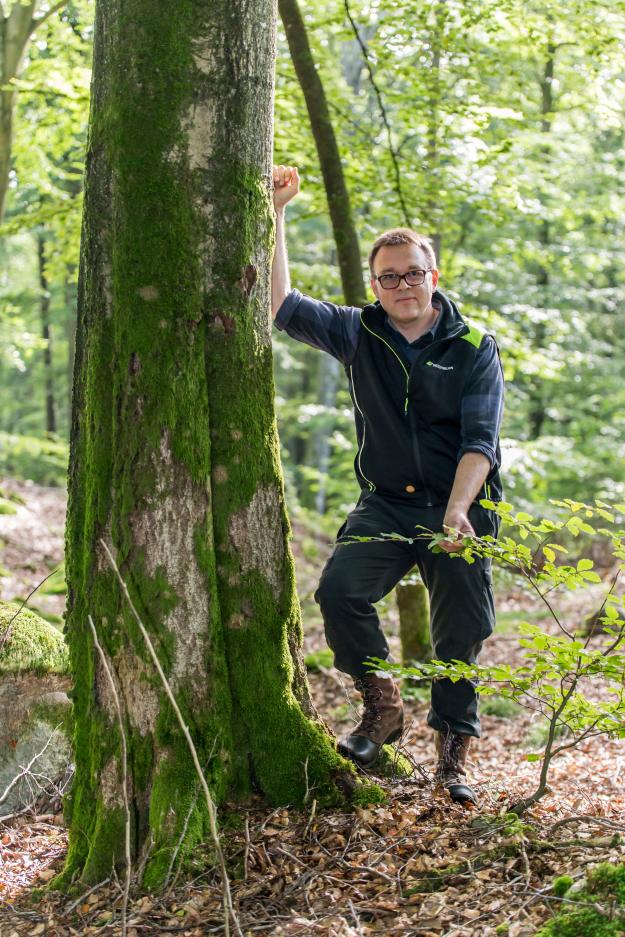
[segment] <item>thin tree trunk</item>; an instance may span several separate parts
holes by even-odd
[[[403,666],[410,666],[416,662],[428,660],[431,656],[429,596],[425,585],[421,582],[399,583],[395,589],[400,621],[400,636]]]
[[[75,287],[73,281],[73,275],[68,272],[65,277],[64,288],[64,295],[66,310],[66,337],[68,350],[67,357],[67,369],[68,395],[69,410],[71,413],[71,403],[75,352],[76,330],[76,302]]]
[[[440,186],[440,104],[442,95],[440,69],[444,27],[447,13],[447,0],[441,0],[436,9],[435,22],[431,36],[431,63],[428,72],[428,105],[426,109],[427,119],[427,184],[428,198],[426,206],[426,217],[427,233],[432,243],[439,266],[441,261],[442,236],[440,228],[441,215],[439,190]]]
[[[258,0],[252,8],[242,0],[187,0],[175,11],[147,0],[99,0],[96,12],[94,67],[79,290],[67,529],[68,635],[74,676],[76,776],[68,806],[70,845],[64,880],[101,881],[123,858],[124,823],[119,734],[108,684],[95,652],[87,618],[91,614],[116,676],[126,717],[133,856],[147,858],[144,883],[155,888],[165,879],[174,848],[182,860],[206,834],[207,821],[190,754],[99,541],[109,544],[189,725],[216,801],[260,791],[273,803],[303,803],[314,786],[317,803],[343,803],[354,786],[354,771],[337,753],[325,729],[313,716],[301,655],[301,627],[288,534],[274,414],[269,295],[273,227],[270,195],[275,14],[271,0]]]
[[[355,306],[365,306],[366,298],[358,239],[353,219],[349,195],[344,175],[339,151],[322,82],[314,61],[302,16],[296,0],[278,0],[279,11],[285,30],[294,67],[303,92],[321,167],[333,231],[336,244],[344,299],[347,304]]]
[[[18,2],[13,4],[7,16],[0,8],[0,223],[3,219],[9,176],[13,127],[13,118],[17,91],[9,86],[19,73],[29,38],[32,32],[33,16],[38,0],[24,3]]]
[[[52,365],[52,344],[50,318],[50,295],[45,266],[45,244],[43,235],[38,233],[37,240],[39,277],[40,285],[40,304],[42,327],[42,335],[44,342],[44,363],[45,411],[46,431],[50,433],[56,433],[56,423],[53,374]]]
[[[552,130],[554,101],[553,90],[556,48],[551,41],[547,47],[547,57],[541,82],[541,132],[545,137],[545,144],[542,148],[543,170],[547,172],[551,162],[551,153],[548,140]],[[539,225],[538,239],[541,250],[541,257],[537,280],[541,292],[540,305],[548,306],[546,293],[549,286],[549,272],[546,263],[546,256],[550,247],[551,235],[549,218],[545,195],[542,191],[539,196],[543,209],[543,217]],[[546,416],[546,402],[544,398],[544,386],[537,376],[529,389],[529,439],[538,439],[541,435]],[[546,329],[544,323],[538,323],[535,340],[537,347],[543,348],[546,337]]]

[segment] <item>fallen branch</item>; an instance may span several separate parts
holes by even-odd
[[[584,822],[595,823],[601,825],[619,832],[625,832],[625,825],[615,823],[607,819],[588,815],[576,815],[559,820],[549,827],[547,832],[551,834],[558,828],[578,822]]]

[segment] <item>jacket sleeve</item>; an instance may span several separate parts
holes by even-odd
[[[294,288],[284,300],[274,320],[275,327],[287,333],[290,337],[330,354],[344,364],[351,363],[356,350],[360,328],[360,309],[348,306],[339,306],[329,302],[320,301],[305,295]]]
[[[466,452],[480,452],[488,458],[492,469],[497,463],[497,447],[504,403],[504,384],[503,373],[497,346],[492,336],[486,335],[482,341],[476,357],[472,371],[466,383],[461,402],[461,447],[458,453],[458,461]]]

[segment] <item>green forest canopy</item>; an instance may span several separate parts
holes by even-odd
[[[625,216],[625,78],[623,66],[624,4],[571,0],[564,4],[491,0],[429,0],[397,4],[382,1],[302,4],[309,38],[329,100],[366,267],[366,251],[377,232],[396,224],[411,223],[440,243],[441,284],[468,317],[496,331],[508,379],[503,451],[508,498],[520,504],[555,497],[622,499],[625,495],[623,360],[625,356],[623,220]],[[82,165],[87,125],[93,2],[74,0],[44,23],[33,38],[21,73],[8,205],[2,232],[0,348],[4,407],[0,416],[0,451],[5,465],[18,471],[29,451],[28,472],[63,483],[62,457],[32,458],[33,444],[15,436],[45,437],[47,401],[52,393],[56,420],[48,448],[67,441],[81,201]],[[349,397],[333,362],[274,333],[281,441],[290,497],[309,507],[335,510],[353,501],[357,492],[351,469],[354,450]],[[341,301],[336,255],[314,141],[286,42],[281,35],[278,59],[275,116],[275,161],[299,165],[304,192],[289,211],[288,233],[293,284],[306,293]],[[48,319],[52,363],[44,362],[43,316]]]

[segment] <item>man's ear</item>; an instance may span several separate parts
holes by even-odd
[[[377,281],[372,275],[370,278],[370,283],[371,289],[375,296],[379,299],[379,289]]]
[[[435,268],[432,272],[432,279],[433,289],[436,289],[439,278],[439,271]]]

